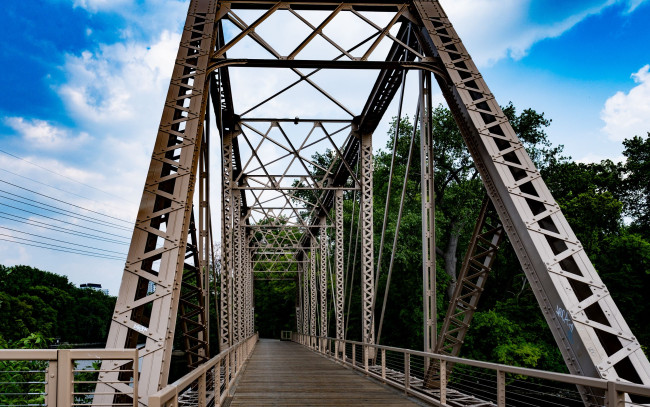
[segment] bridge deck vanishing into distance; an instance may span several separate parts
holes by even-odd
[[[191,0],[156,138],[105,350],[88,353],[68,351],[25,353],[0,351],[0,359],[43,360],[43,396],[48,404],[98,406],[256,405],[251,396],[289,405],[304,389],[317,399],[333,385],[332,405],[353,404],[358,399],[396,394],[353,378],[337,387],[336,382],[350,373],[335,368],[334,362],[433,405],[471,406],[488,405],[644,405],[650,395],[650,363],[470,56],[438,0],[398,0],[338,1],[316,0]],[[378,273],[388,264],[387,281],[391,276],[394,258],[382,258],[388,210],[386,206],[382,230],[373,230],[373,137],[385,116],[414,119],[412,134],[396,134],[411,140],[407,169],[417,153],[420,164],[423,288],[411,294],[422,299],[423,351],[380,346],[384,312],[376,309]],[[560,375],[457,358],[500,245],[508,236],[571,375]],[[436,307],[434,171],[431,112],[434,87],[440,88],[485,186],[485,198],[440,333]],[[293,344],[258,343],[255,332],[254,283],[261,274],[294,281],[298,290]],[[346,337],[345,309],[353,275],[360,275],[361,333],[358,343]],[[174,383],[168,383],[175,332],[180,331],[190,373]],[[80,379],[71,362],[83,359],[103,360],[91,379]],[[211,201],[210,182],[214,167],[221,185],[218,201]],[[360,269],[350,268],[353,235],[359,242]],[[344,206],[352,206],[352,223],[344,223]],[[332,306],[334,332],[328,332],[328,304]],[[405,195],[402,188],[397,224],[398,235]],[[218,312],[218,324],[209,325],[209,309]],[[209,330],[218,330],[218,343],[209,343]],[[407,90],[407,72],[417,85]],[[210,157],[211,145],[221,152],[216,159]],[[294,365],[307,369],[304,374],[291,370]],[[219,221],[219,238],[212,233]],[[220,240],[220,254],[213,250]]]

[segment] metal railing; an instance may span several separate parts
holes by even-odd
[[[80,349],[58,350],[51,349],[33,350],[22,350],[2,349],[0,353],[0,406],[57,406],[62,407],[91,405],[96,394],[95,389],[99,379],[105,372],[101,370],[101,361],[123,365],[127,365],[128,369],[122,371],[118,382],[112,383],[118,389],[119,401],[111,405],[120,407],[137,406],[137,393],[138,375],[133,373],[138,371],[138,358],[136,349]]]
[[[593,406],[623,407],[650,406],[650,387],[621,381],[613,381],[511,366],[380,345],[370,345],[353,341],[319,337],[293,333],[293,341],[301,344],[326,357],[401,390],[408,394],[436,406],[447,406],[488,405],[501,407],[510,406]],[[592,389],[594,394],[591,400],[583,400],[575,386],[581,386]]]
[[[176,407],[185,405],[200,406],[221,406],[229,393],[231,386],[242,370],[244,363],[253,351],[258,340],[258,333],[223,351],[191,372],[149,397],[148,406],[153,407],[169,406]]]

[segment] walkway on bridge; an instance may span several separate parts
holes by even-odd
[[[382,385],[319,355],[296,343],[261,339],[258,343],[238,383],[230,406],[366,406],[370,405],[389,406],[417,406],[421,405],[394,390]]]

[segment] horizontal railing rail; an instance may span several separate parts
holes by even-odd
[[[136,349],[50,349],[24,350],[2,349],[0,353],[0,406],[43,406],[60,407],[92,405],[95,394],[95,388],[104,372],[100,368],[101,362],[106,361],[129,365],[130,369],[122,371],[119,381],[112,384],[116,387],[122,389],[120,402],[111,405],[118,406],[137,406],[138,398],[137,394],[138,374],[138,355]]]
[[[581,386],[596,390],[591,400],[585,402],[592,406],[627,407],[650,405],[650,387],[618,380],[614,381],[493,363],[382,345],[371,345],[360,342],[293,333],[293,340],[337,362],[363,372],[367,375],[402,390],[411,395],[437,406],[459,406],[482,402],[499,407],[512,406],[578,406],[586,404],[574,386]],[[468,395],[475,397],[476,401],[467,401]],[[450,377],[449,373],[452,366],[454,375]]]
[[[191,372],[149,397],[148,402],[149,407],[171,406],[176,407],[180,405],[204,406],[221,406],[228,394],[233,383],[242,370],[244,363],[250,356],[253,351],[258,340],[258,334],[255,334],[223,351]]]

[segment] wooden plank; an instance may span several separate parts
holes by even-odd
[[[273,340],[260,340],[238,383],[230,406],[362,406],[375,405],[384,407],[395,406],[417,406],[421,404],[410,400],[393,389],[388,388],[319,355],[296,343]]]

